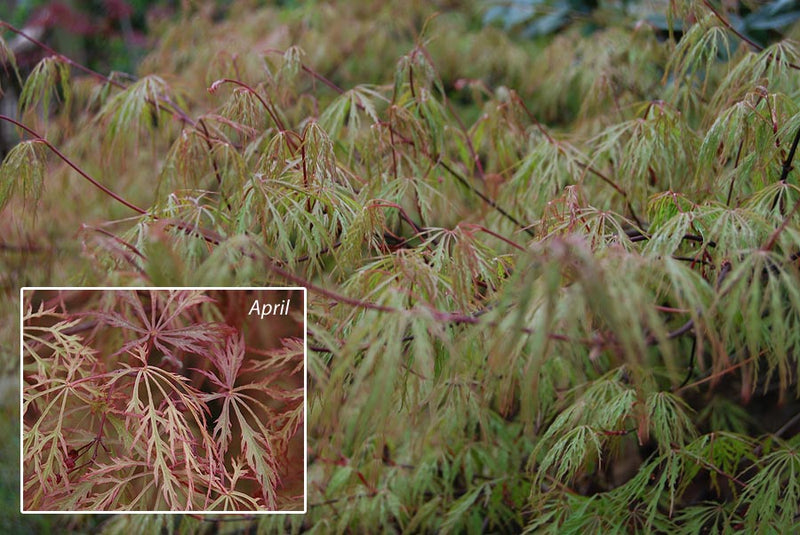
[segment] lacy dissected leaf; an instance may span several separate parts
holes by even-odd
[[[32,200],[35,208],[41,197],[44,185],[45,167],[45,144],[39,140],[30,140],[17,143],[7,155],[0,166],[0,211],[2,211],[14,195],[20,194],[25,201]]]
[[[69,82],[69,67],[67,63],[57,56],[50,56],[41,60],[27,78],[19,100],[19,108],[21,113],[31,110],[42,104],[46,112],[50,106],[52,101],[62,97],[64,104],[68,110],[71,99],[71,86]],[[58,89],[61,89],[61,97],[59,97]]]
[[[249,475],[257,480],[261,486],[260,493],[266,507],[274,509],[278,479],[278,463],[273,445],[273,431],[268,425],[272,411],[254,395],[265,387],[259,382],[236,385],[245,357],[245,344],[242,335],[233,335],[228,337],[225,346],[216,348],[210,355],[215,371],[197,370],[208,378],[213,391],[203,397],[206,402],[218,400],[222,407],[213,430],[213,438],[219,445],[219,452],[224,455],[231,447],[234,442],[237,450],[241,450],[249,470]]]
[[[69,477],[69,442],[75,442],[75,429],[86,423],[87,411],[76,408],[101,395],[103,382],[92,376],[91,368],[97,365],[97,352],[87,346],[80,335],[70,333],[82,320],[65,320],[64,315],[42,306],[35,313],[30,307],[24,316],[25,326],[22,333],[23,353],[23,377],[22,410],[24,421],[22,446],[24,454],[23,487],[25,491],[25,507],[35,509],[52,507],[53,494],[64,486],[60,483]]]
[[[349,141],[350,147],[354,146],[356,141],[362,133],[362,129],[365,125],[362,122],[365,118],[369,120],[371,125],[380,122],[376,103],[384,106],[388,101],[379,88],[367,85],[360,85],[346,91],[329,105],[319,118],[320,125],[326,130],[331,139],[339,139],[341,130],[346,129],[344,137]]]
[[[131,398],[125,409],[128,427],[135,430],[131,439],[132,451],[146,461],[150,476],[160,493],[155,503],[164,504],[159,509],[195,509],[203,504],[193,503],[201,485],[208,486],[216,463],[216,450],[210,435],[206,431],[206,406],[200,401],[201,393],[189,385],[187,378],[162,369],[156,366],[147,366],[143,348],[139,347],[135,350],[139,353],[137,359],[146,365],[136,368],[124,366],[113,379],[117,389],[129,390]]]
[[[57,313],[55,308],[45,309],[43,305],[37,310],[29,309],[23,319],[24,326],[22,336],[24,359],[33,358],[36,367],[25,361],[25,371],[36,369],[36,376],[40,378],[55,378],[63,376],[68,380],[83,376],[86,372],[85,366],[96,363],[96,351],[85,344],[83,336],[70,332],[81,323],[81,318],[69,319],[63,314]],[[43,322],[57,320],[51,326]]]
[[[124,313],[116,310],[111,310],[95,313],[99,319],[108,325],[124,329],[124,336],[134,338],[128,340],[117,350],[116,354],[124,353],[138,346],[145,347],[149,351],[153,346],[161,351],[168,360],[179,359],[179,353],[209,354],[223,328],[218,324],[202,321],[196,315],[198,306],[212,300],[200,292],[188,290],[172,290],[161,292],[151,290],[143,294],[136,291],[122,293],[119,298],[127,305]]]
[[[281,340],[281,347],[276,349],[269,350],[266,355],[268,357],[261,360],[254,360],[247,364],[247,370],[263,373],[281,373],[285,377],[295,376],[303,371],[305,349],[303,340],[299,338],[287,338]]]
[[[748,484],[737,505],[746,509],[746,527],[754,533],[762,529],[770,531],[786,525],[797,525],[798,502],[800,504],[800,457],[795,447],[782,447],[760,459],[762,468]]]
[[[138,140],[143,133],[153,134],[160,118],[160,112],[165,109],[174,109],[177,105],[172,101],[181,99],[172,96],[172,90],[164,79],[155,75],[147,75],[107,100],[97,116],[97,120],[104,125],[106,134],[103,138],[106,148],[112,152],[119,144]]]

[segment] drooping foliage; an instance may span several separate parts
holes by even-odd
[[[28,79],[40,92],[21,113],[31,139],[3,164],[4,228],[15,246],[3,257],[9,285],[56,283],[147,285],[303,285],[309,289],[309,510],[305,516],[248,518],[217,523],[195,518],[117,517],[102,523],[105,530],[159,532],[166,525],[196,532],[258,528],[262,532],[669,532],[798,531],[798,475],[800,300],[800,191],[794,161],[800,130],[797,25],[763,46],[737,30],[735,14],[711,1],[661,2],[663,26],[635,13],[586,34],[571,26],[544,42],[514,41],[496,28],[475,29],[477,14],[412,5],[402,12],[381,2],[329,4],[283,11],[232,6],[221,22],[200,9],[162,34],[135,82],[100,75]],[[69,108],[51,100],[63,83],[71,86]],[[16,176],[42,176],[28,188],[14,182]],[[40,136],[60,147],[56,154],[34,137]],[[224,385],[223,370],[206,376]]]

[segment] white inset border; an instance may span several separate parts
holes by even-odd
[[[307,288],[298,286],[276,287],[113,287],[106,286],[89,287],[24,287],[20,288],[19,338],[20,344],[20,376],[19,380],[20,394],[20,437],[20,513],[25,514],[164,514],[241,515],[243,520],[252,515],[289,514],[306,514],[308,507],[308,302]],[[302,330],[303,334],[303,507],[302,511],[292,510],[218,510],[150,510],[146,511],[122,510],[25,510],[24,505],[23,489],[24,461],[23,438],[25,429],[23,400],[24,396],[24,358],[25,350],[23,333],[23,319],[25,315],[25,292],[42,291],[85,291],[83,290],[100,291],[178,291],[191,290],[204,292],[211,291],[230,291],[234,292],[255,291],[301,291],[303,298]]]

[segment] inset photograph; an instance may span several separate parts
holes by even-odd
[[[21,423],[21,508],[23,513],[156,512],[304,513],[306,469],[305,288],[202,289],[198,288],[22,288],[21,295],[22,400]]]

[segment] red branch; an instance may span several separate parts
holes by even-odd
[[[89,175],[74,163],[57,148],[31,128],[8,116],[0,114],[0,120],[9,122],[22,129],[33,137],[35,141],[41,142],[57,155],[63,161],[97,188],[120,203],[140,214],[144,215],[149,212],[131,203],[112,191]]]

